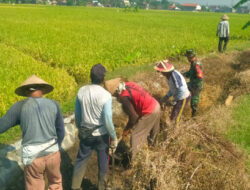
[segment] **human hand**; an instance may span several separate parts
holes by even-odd
[[[118,143],[118,141],[116,137],[114,140],[111,140],[110,147],[110,153],[114,153],[116,150]]]
[[[168,101],[168,97],[167,96],[163,96],[165,97],[161,98],[159,103],[161,104],[161,105],[166,103]]]
[[[130,132],[130,130],[129,129],[125,129],[123,132],[122,137],[123,138],[127,137]]]

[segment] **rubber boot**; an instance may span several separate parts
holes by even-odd
[[[98,190],[105,190],[107,186],[107,174],[105,173],[99,173],[98,180]]]

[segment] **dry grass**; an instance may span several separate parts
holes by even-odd
[[[249,76],[249,71],[241,72],[241,69],[235,69],[234,64],[241,60],[240,64],[244,64],[242,57],[250,54],[248,50],[248,53],[243,52],[238,57],[236,53],[208,58],[203,61],[206,79],[204,89],[201,96],[200,111],[200,115],[194,120],[190,118],[189,114],[185,114],[180,127],[176,128],[169,123],[169,112],[172,110],[167,106],[166,111],[162,112],[161,121],[162,130],[158,137],[158,144],[153,148],[144,148],[137,157],[133,163],[133,173],[124,180],[124,189],[151,190],[180,190],[184,189],[203,190],[244,190],[250,188],[249,180],[249,176],[246,171],[245,160],[245,154],[234,145],[225,139],[223,135],[227,129],[227,123],[230,119],[231,115],[231,109],[227,107],[223,106],[225,99],[231,92],[236,96],[239,92],[236,87],[238,85],[248,85]],[[156,97],[161,97],[167,90],[165,78],[161,78],[156,73],[152,74],[144,73],[134,78],[134,81],[144,81],[139,83]],[[232,81],[239,81],[241,82],[232,85]]]
[[[168,189],[210,189],[248,189],[247,182],[248,177],[245,171],[245,164],[243,154],[237,151],[233,145],[226,141],[218,135],[210,132],[201,124],[195,123],[193,124],[189,124],[176,129],[170,127],[167,140],[158,144],[153,150],[147,149],[142,150],[138,156],[138,159],[134,162],[133,166],[135,170],[132,178],[131,179],[131,189],[155,189],[153,190]]]
[[[179,128],[170,125],[169,116],[171,111],[171,107],[167,107],[162,111],[161,118],[161,131],[158,137],[158,141],[155,147],[147,147],[143,148],[133,162],[133,172],[129,176],[122,174],[124,170],[121,163],[117,161],[115,169],[115,185],[123,190],[246,190],[250,189],[250,179],[247,173],[245,163],[245,153],[239,149],[225,138],[223,134],[227,131],[227,125],[231,118],[231,107],[224,107],[225,98],[233,92],[234,97],[246,88],[249,79],[248,75],[249,71],[247,65],[249,60],[241,58],[243,55],[246,59],[250,51],[238,54],[236,53],[218,56],[213,56],[202,61],[204,67],[206,79],[204,88],[201,95],[200,106],[200,114],[194,119],[190,119],[190,110],[187,110],[183,117]],[[157,73],[140,73],[130,79],[139,83],[155,97],[158,99],[164,95],[168,90],[167,81]],[[97,177],[97,166],[96,157],[94,154],[88,166],[86,178],[83,183],[83,187],[89,189],[96,190]],[[127,121],[127,116],[121,110],[120,105],[114,102],[113,108],[115,113],[113,117],[117,133],[119,138]],[[71,158],[67,163],[64,158],[65,166],[64,179],[68,179],[64,183],[64,187],[69,187],[72,167],[72,162],[76,156],[77,148],[68,153]],[[178,69],[187,69],[186,64],[183,68],[178,64]],[[127,139],[125,146],[129,146],[129,139]],[[239,81],[231,86],[231,81]],[[110,170],[109,175],[110,180],[112,173]],[[231,77],[229,81],[227,77]]]

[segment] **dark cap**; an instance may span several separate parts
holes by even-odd
[[[91,69],[90,75],[92,83],[99,84],[102,82],[103,82],[106,72],[107,72],[105,68],[102,64],[98,63],[99,64],[94,65]]]
[[[196,56],[196,54],[194,50],[192,49],[188,49],[187,51],[186,49],[186,54],[184,55],[191,58]]]

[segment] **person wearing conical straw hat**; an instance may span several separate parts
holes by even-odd
[[[103,88],[103,85],[106,73],[106,68],[101,64],[99,63],[94,65],[91,69],[90,73],[91,83],[80,88],[77,94],[75,105],[75,122],[78,129],[78,136],[80,141],[79,148],[76,160],[74,166],[71,189],[74,190],[80,190],[83,178],[86,172],[87,164],[92,152],[95,150],[97,152],[98,164],[98,190],[105,190],[107,187],[107,179],[108,161],[109,147],[114,153],[117,146],[117,138],[115,129],[113,124],[112,117],[112,99],[111,95],[108,91]],[[111,142],[109,144],[110,138]]]
[[[169,60],[162,60],[157,63],[154,67],[155,70],[159,72],[168,80],[169,90],[167,94],[160,100],[161,105],[162,104],[166,103],[171,96],[175,97],[174,98],[174,102],[173,104],[174,106],[170,117],[171,121],[174,121],[176,126],[178,126],[181,118],[182,114],[186,108],[191,98],[185,79],[179,71],[175,70],[174,66],[171,64]]]
[[[138,152],[141,147],[148,142],[149,145],[153,145],[160,128],[159,123],[160,125],[160,106],[158,102],[144,89],[135,82],[123,82],[121,78],[117,78],[105,82],[105,87],[112,95],[116,97],[118,101],[122,104],[123,109],[129,117],[128,123],[127,124],[123,131],[123,137],[125,137],[131,132],[130,142],[131,146],[132,154],[132,162],[134,157]]]
[[[22,161],[24,165],[25,185],[27,190],[44,190],[45,186],[44,177],[44,173],[46,173],[48,178],[49,186],[48,188],[52,190],[62,190],[62,177],[60,171],[60,165],[61,159],[59,150],[65,134],[62,113],[57,102],[43,97],[43,95],[53,91],[53,86],[34,75],[32,75],[19,86],[15,91],[16,95],[27,97],[26,99],[16,102],[0,120],[0,133],[3,133],[12,127],[20,124],[22,133]]]
[[[219,38],[219,42],[218,47],[219,52],[221,52],[221,53],[226,51],[227,46],[230,36],[229,25],[229,21],[228,23],[229,18],[225,13],[223,16],[222,14],[221,20],[218,25],[217,30],[216,36],[220,37]],[[223,44],[224,41],[224,46]],[[222,47],[223,45],[223,49]]]

